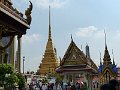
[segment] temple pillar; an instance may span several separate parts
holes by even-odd
[[[72,75],[72,85],[73,83],[73,73],[71,73]]]
[[[92,74],[89,74],[89,79],[88,83],[89,81],[89,86],[90,90],[92,90],[93,84],[92,85],[93,79],[92,78]]]
[[[3,59],[2,55],[3,51],[1,50],[2,46],[2,41],[1,43],[2,35],[2,31],[0,27],[0,63],[4,62],[3,61]]]
[[[14,68],[15,70],[15,36],[11,44],[10,49],[10,65],[11,63]]]
[[[18,64],[17,68],[19,73],[21,73],[21,37],[23,36],[19,35],[18,36],[18,55],[17,60],[18,58],[18,63],[17,66]]]

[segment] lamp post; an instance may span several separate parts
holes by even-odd
[[[24,73],[24,66],[25,56],[23,56],[23,75]]]

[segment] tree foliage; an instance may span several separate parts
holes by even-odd
[[[13,67],[11,65],[5,64],[0,64],[0,86],[2,86],[7,83],[11,83],[7,81],[10,81],[10,78],[14,76],[11,75],[14,74]],[[12,78],[13,80],[14,82],[14,78]],[[16,78],[15,77],[15,79],[16,79]],[[12,80],[11,79],[11,81],[12,81]]]
[[[13,69],[12,65],[4,64],[0,64],[0,76],[2,74],[6,75],[4,74],[12,74],[13,73]]]
[[[13,87],[17,84],[18,85],[22,88],[25,87],[25,77],[22,75],[18,73],[17,74],[15,73],[13,68],[12,65],[6,64],[0,64],[0,86],[9,87]],[[7,90],[8,90],[8,89],[7,88]]]
[[[59,75],[61,74],[56,73],[55,75],[56,79],[56,82],[61,82],[63,80],[63,76]]]
[[[8,64],[0,64],[0,86],[2,86],[6,87],[6,90],[7,90],[11,89],[8,87],[14,87],[16,84],[19,85],[20,88],[23,88],[25,87],[25,78],[22,74],[18,73],[17,74],[15,73],[12,65]],[[21,90],[23,89],[19,89]]]
[[[18,85],[23,88],[25,87],[25,77],[21,74],[18,73],[17,75],[18,79]]]
[[[9,85],[14,86],[16,82],[16,84],[17,84],[19,80],[15,73],[12,73],[9,77],[5,78],[8,80],[6,80],[6,84]]]

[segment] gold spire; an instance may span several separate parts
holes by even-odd
[[[51,39],[51,28],[50,17],[50,5],[49,7],[49,39]]]
[[[39,71],[38,69],[39,74],[43,75],[47,75],[48,73],[51,74],[49,73],[54,74],[55,72],[55,70],[58,65],[58,62],[55,52],[52,41],[51,30],[50,16],[50,5],[49,8],[49,28],[48,39],[45,52],[44,55],[44,57],[42,59],[42,63],[40,65]]]
[[[51,23],[50,18],[50,4],[49,6],[49,30],[48,37],[48,41],[46,47],[46,51],[49,50],[53,50],[54,51],[52,40],[51,29],[51,25],[50,21]]]

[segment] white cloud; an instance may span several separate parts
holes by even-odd
[[[51,7],[55,8],[59,8],[63,7],[66,3],[66,0],[63,1],[63,0],[36,0],[36,4],[38,4],[38,6],[45,7],[43,8],[48,8],[49,5],[51,5]],[[37,2],[39,1],[39,3]]]
[[[22,39],[22,42],[25,43],[32,43],[38,41],[39,41],[40,37],[40,35],[38,34],[33,34],[31,35],[24,35]]]
[[[33,4],[33,7],[35,7],[39,9],[42,9],[40,8],[45,9],[47,8],[47,10],[50,4],[51,8],[61,8],[65,6],[67,4],[68,0],[30,0]],[[26,5],[27,8],[29,4],[29,0],[20,0],[21,1],[17,0],[12,0],[12,1],[14,5],[12,6],[16,5],[14,6],[21,8],[21,5]]]
[[[105,28],[100,29],[102,28],[98,28],[94,26],[87,26],[89,27],[80,28],[79,27],[75,33],[75,34],[78,39],[79,37],[84,38],[89,38],[90,41],[90,39],[93,40],[91,39],[98,40],[104,40],[105,38],[104,30],[105,30],[107,39],[109,39],[107,40],[108,42],[110,38],[111,39],[118,39],[116,38],[120,37],[120,31],[118,30],[113,30],[115,31],[108,29],[110,28],[103,29]]]
[[[119,55],[120,50],[118,48],[120,44],[119,40],[120,36],[120,30],[118,29],[119,30],[114,30],[110,28],[106,27],[108,28],[101,28],[103,29],[99,28],[98,28],[94,26],[87,26],[89,27],[80,28],[79,27],[75,33],[75,36],[76,34],[78,41],[80,37],[80,39],[82,44],[84,45],[85,41],[86,42],[89,44],[90,48],[91,57],[97,65],[99,64],[98,59],[99,61],[99,53],[100,51],[103,59],[104,55],[105,42],[105,38],[104,29],[105,29],[106,35],[106,41],[108,48],[109,53],[111,58],[111,62],[113,57],[112,54],[112,49],[114,49],[114,53],[115,63],[120,66],[120,63],[116,61],[120,60],[118,59],[120,58]]]
[[[87,37],[93,35],[93,33],[95,33],[98,29],[94,26],[87,26],[89,27],[82,28],[78,28],[78,31],[74,34],[78,37]]]
[[[60,8],[64,6],[67,2],[69,0],[31,0],[33,4],[39,8],[48,8],[49,6],[49,5],[53,8]],[[29,2],[26,0],[22,1],[25,2]]]

